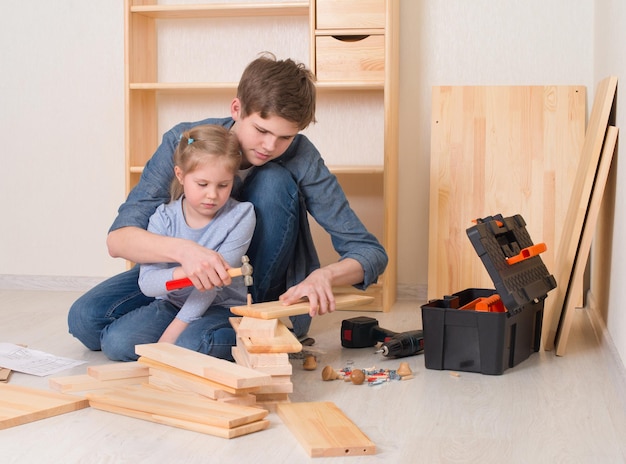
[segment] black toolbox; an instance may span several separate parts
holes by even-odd
[[[539,255],[545,248],[544,244],[534,245],[528,233],[525,221],[520,215],[504,218],[500,215],[477,220],[476,226],[467,229],[468,236],[495,285],[495,290],[475,288],[466,289],[421,306],[424,338],[425,367],[429,369],[465,371],[499,376],[508,368],[516,365],[529,357],[531,353],[539,350],[540,346],[544,302],[548,292],[556,287],[556,281],[548,271]]]

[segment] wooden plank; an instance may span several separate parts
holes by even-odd
[[[148,380],[148,376],[140,377],[123,378],[107,380],[99,380],[87,374],[79,375],[59,377],[49,378],[49,384],[50,388],[59,392],[77,392],[110,388],[125,385],[137,385]]]
[[[586,217],[573,269],[571,282],[566,293],[560,325],[557,331],[556,340],[556,355],[563,356],[565,353],[573,318],[575,302],[570,289],[582,286],[586,267],[596,229],[599,213],[617,142],[618,130],[615,126],[608,126],[605,139]]]
[[[246,350],[250,353],[296,353],[302,351],[302,345],[286,326],[280,321],[278,321],[276,333],[276,337],[266,338],[261,338],[239,337],[243,343]],[[231,325],[237,330],[240,318],[230,318]]]
[[[241,316],[246,316],[263,319],[277,319],[282,317],[298,315],[304,314],[308,314],[310,310],[309,302],[306,301],[287,306],[278,301],[273,302],[259,303],[248,305],[231,307],[231,313]],[[374,301],[374,297],[363,295],[354,295],[343,294],[335,296],[336,309],[339,310],[350,307],[356,307],[369,304]]]
[[[174,418],[121,407],[96,401],[91,401],[91,407],[110,412],[149,421],[156,423],[175,427],[206,434],[230,439],[266,429],[269,425],[269,420],[260,420],[235,427],[227,428]]]
[[[0,430],[46,418],[82,409],[88,407],[88,402],[85,398],[21,386],[17,386],[9,384],[0,384]]]
[[[531,237],[537,242],[546,242],[548,249],[541,258],[560,284],[559,276],[553,270],[561,237],[569,237],[562,229],[584,139],[586,108],[585,88],[581,86],[439,86],[432,90],[432,119],[429,223],[428,299],[435,299],[471,287],[493,288],[493,283],[467,237],[466,230],[474,219],[500,213],[507,217],[518,213],[524,217]]]
[[[263,419],[269,412],[258,408],[225,403],[196,395],[191,396],[187,393],[162,391],[145,385],[141,386],[134,386],[120,387],[104,392],[93,392],[86,395],[89,400],[99,404],[106,404],[118,407],[172,418],[185,421],[225,428],[231,428]]]
[[[376,446],[333,402],[313,402],[311,403],[283,403],[277,405],[277,413],[311,457],[322,457],[364,455],[372,455],[376,453]]]
[[[562,236],[567,239],[562,240],[557,254],[558,258],[555,275],[558,286],[545,301],[542,335],[542,348],[549,351],[554,348],[555,340],[566,296],[570,288],[572,273],[576,258],[595,177],[598,168],[600,156],[617,87],[617,77],[607,77],[599,83],[596,92],[579,164],[577,168],[575,183],[569,201],[569,205],[562,229]]]
[[[137,377],[144,377],[148,375],[148,367],[135,361],[136,362],[121,362],[109,364],[93,366],[89,366],[87,370],[88,375],[100,380],[108,380]]]
[[[242,337],[255,337],[270,338],[276,336],[277,326],[278,319],[261,319],[253,317],[244,316],[241,319],[236,330],[238,335]]]
[[[265,374],[228,361],[216,358],[168,343],[153,343],[153,344],[136,345],[136,354],[208,379],[234,388],[246,388],[260,386],[270,383],[270,376]]]
[[[4,368],[0,367],[0,382],[7,382],[11,374],[11,369]]]

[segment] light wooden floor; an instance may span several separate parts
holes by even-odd
[[[463,373],[457,378],[446,371],[425,370],[423,355],[406,358],[415,374],[413,380],[392,382],[377,386],[357,386],[340,381],[326,382],[321,381],[321,369],[327,364],[339,369],[351,360],[355,367],[397,368],[400,361],[383,358],[367,348],[353,351],[340,346],[340,321],[360,314],[377,318],[382,327],[397,331],[419,329],[421,325],[419,302],[401,302],[389,313],[338,312],[315,320],[310,333],[315,339],[319,366],[316,371],[303,371],[301,361],[292,360],[294,368],[292,402],[332,401],[377,445],[377,455],[366,457],[310,458],[276,414],[270,412],[271,427],[264,431],[229,440],[147,422],[89,408],[75,412],[0,431],[0,462],[5,463],[272,463],[328,462],[445,463],[626,463],[626,404],[623,368],[596,337],[584,310],[577,311],[566,356],[558,358],[551,353],[537,353],[500,376]],[[80,294],[71,292],[9,291],[0,291],[0,341],[19,343],[60,356],[87,360],[90,365],[107,363],[102,354],[88,351],[67,333],[66,316],[69,305]],[[10,383],[48,389],[48,379],[13,373]],[[84,365],[59,375],[85,374]]]

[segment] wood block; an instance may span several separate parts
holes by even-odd
[[[148,376],[148,367],[135,361],[136,362],[122,362],[110,364],[93,366],[89,366],[87,370],[88,375],[100,380],[109,380],[125,378],[140,377],[144,377]]]
[[[7,382],[9,378],[12,371],[9,369],[0,367],[0,382]]]
[[[267,356],[280,355],[289,356],[285,353],[249,354],[244,346],[241,346],[236,346],[232,348],[232,353],[233,357],[238,364],[266,373],[272,376],[279,375],[286,375],[291,376],[293,367],[287,358],[287,364],[281,364],[271,365],[273,364],[255,366],[251,361],[251,356]],[[261,362],[267,362],[266,360]]]
[[[21,386],[16,386],[9,384],[0,384],[0,430],[46,418],[86,408],[90,405],[85,398]]]
[[[237,347],[242,349],[248,361],[248,366],[254,368],[276,366],[291,366],[288,353],[250,353],[245,350],[245,346],[243,341],[239,336],[237,339]]]
[[[375,445],[333,402],[313,402],[311,403],[293,403],[277,405],[277,413],[311,457],[321,457],[363,455],[373,455],[376,451]]]
[[[246,350],[250,353],[296,353],[302,351],[302,345],[293,334],[281,321],[278,321],[277,327],[276,336],[271,338],[259,338],[239,337],[243,343]],[[230,318],[231,323],[235,329],[239,322],[238,318]]]
[[[263,394],[257,393],[255,396],[258,403],[277,403],[282,402],[289,403],[290,401],[289,395],[286,393],[267,393]]]
[[[270,375],[227,361],[206,355],[168,343],[153,343],[153,344],[136,345],[136,354],[156,361],[234,388],[246,388],[264,385],[270,383]]]
[[[264,394],[274,394],[281,393],[288,394],[293,393],[293,382],[287,382],[285,383],[280,383],[267,385],[260,387],[255,393],[255,395]]]
[[[146,386],[127,386],[99,393],[87,393],[87,398],[97,404],[106,404],[118,407],[172,418],[185,421],[225,428],[231,428],[246,424],[263,419],[268,413],[256,408],[225,403],[199,396],[191,396],[187,393],[169,392],[159,390]]]
[[[262,319],[245,316],[241,318],[241,319],[236,329],[238,335],[242,337],[255,337],[270,338],[276,336],[277,326],[278,319]]]
[[[231,307],[231,312],[240,316],[246,316],[263,319],[277,319],[282,317],[305,314],[308,314],[310,310],[309,302],[306,301],[287,306],[278,301],[273,302],[259,303],[250,305]],[[344,294],[340,295],[335,295],[335,304],[337,310],[352,307],[366,305],[374,301],[374,297],[363,295],[355,295]]]
[[[49,385],[51,389],[61,392],[78,392],[92,390],[103,389],[125,385],[137,385],[147,381],[149,376],[140,377],[124,378],[105,380],[99,380],[87,374],[79,375],[59,377],[49,378]]]
[[[269,426],[269,420],[260,420],[246,424],[230,428],[226,428],[190,421],[130,409],[96,401],[91,401],[91,407],[106,411],[153,422],[206,434],[230,439],[265,429]]]

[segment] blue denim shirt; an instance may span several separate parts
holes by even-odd
[[[329,171],[316,147],[305,135],[298,134],[283,155],[269,162],[279,164],[288,170],[299,187],[301,208],[300,227],[295,259],[288,271],[287,288],[301,281],[314,270],[320,267],[308,224],[307,212],[330,234],[334,248],[341,259],[352,258],[360,263],[364,271],[364,281],[354,287],[364,289],[376,281],[387,266],[388,258],[384,249],[376,238],[368,231],[349,205],[345,195],[335,176]],[[169,190],[174,170],[173,155],[182,132],[200,124],[217,124],[229,128],[235,123],[232,118],[210,118],[201,121],[180,123],[164,134],[162,142],[150,160],[146,163],[139,183],[135,186],[119,209],[118,214],[109,231],[132,225],[146,230],[150,217],[158,206],[169,201],[170,195]]]

